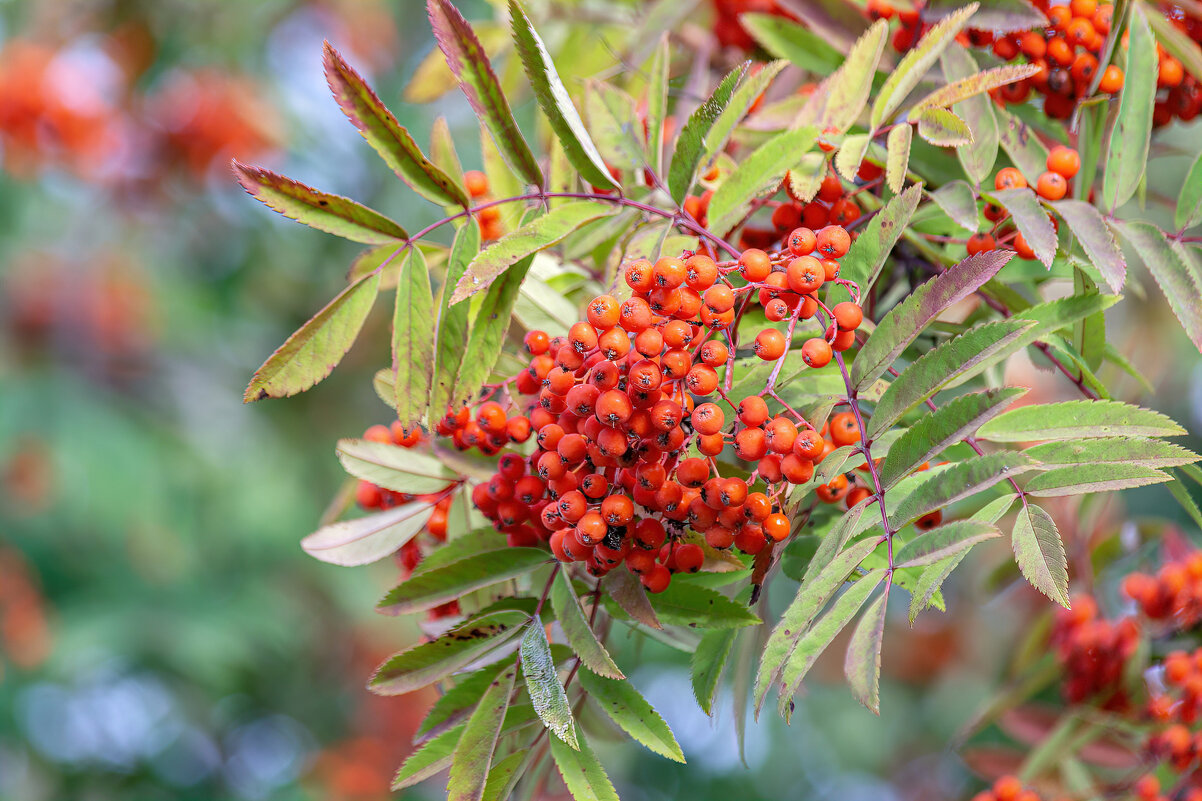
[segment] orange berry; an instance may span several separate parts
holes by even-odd
[[[771,273],[771,261],[767,253],[759,249],[752,248],[744,251],[739,258],[740,273],[745,280],[755,283],[761,282]]]
[[[850,236],[846,230],[838,226],[827,226],[818,231],[816,238],[816,250],[825,257],[837,259],[842,257],[848,252],[851,243]]]
[[[1099,85],[1099,90],[1104,93],[1109,94],[1116,94],[1122,90],[1124,83],[1124,74],[1121,68],[1115,65],[1108,65],[1104,71],[1102,79]]]
[[[768,361],[774,361],[784,355],[786,347],[786,339],[783,333],[775,329],[764,329],[757,335],[754,345],[754,351],[759,358]]]
[[[1019,170],[1013,167],[1009,167],[1001,169],[995,177],[995,188],[999,190],[1011,188],[1022,188],[1028,185],[1026,179]]]
[[[1048,200],[1055,201],[1064,198],[1067,193],[1068,185],[1064,176],[1056,172],[1047,171],[1040,175],[1037,181],[1036,190],[1040,196]]]
[[[1046,166],[1048,170],[1059,174],[1067,180],[1071,180],[1079,171],[1081,164],[1080,157],[1076,150],[1059,144],[1051,150],[1047,158]]]
[[[833,354],[830,345],[825,339],[817,338],[811,338],[804,343],[801,350],[803,359],[808,366],[818,368],[826,366],[831,360]]]
[[[487,194],[489,190],[489,182],[487,176],[481,171],[472,170],[464,173],[464,181],[465,187],[472,198],[477,199]]]

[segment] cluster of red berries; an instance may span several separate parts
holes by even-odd
[[[498,239],[505,234],[502,224],[500,206],[489,206],[476,212],[474,216],[481,229],[481,237],[485,242]],[[490,187],[489,180],[483,172],[472,170],[464,173],[464,185],[473,201],[485,201],[489,199]]]
[[[449,411],[434,430],[462,447],[476,447],[488,454],[533,435],[537,448],[527,457],[510,450],[499,455],[496,474],[472,490],[473,503],[515,547],[547,543],[560,561],[581,561],[597,577],[624,563],[651,591],[663,591],[674,572],[699,570],[706,555],[700,541],[715,549],[737,548],[751,555],[788,536],[791,526],[778,507],[786,485],[809,483],[817,463],[836,447],[859,441],[859,427],[852,413],[837,414],[820,431],[776,397],[771,380],[763,392],[732,401],[721,387],[720,369],[731,379],[742,307],[758,302],[771,322],[788,322],[787,332],[768,327],[757,333],[751,350],[761,359],[782,365],[798,323],[819,316],[826,334],[807,338],[799,350],[805,365],[821,369],[836,352],[852,346],[863,314],[851,300],[827,308],[815,293],[829,279],[838,282],[838,259],[846,254],[851,239],[845,229],[828,225],[817,232],[803,227],[790,232],[787,249],[773,254],[748,248],[737,261],[719,263],[705,253],[626,264],[624,278],[633,295],[624,302],[603,294],[588,303],[586,317],[558,338],[533,330],[524,337],[531,364],[512,379],[511,417],[498,401],[486,400],[474,410]],[[816,489],[819,499],[833,503],[865,490],[841,475]],[[749,479],[721,475],[714,458],[727,449],[755,467]],[[783,409],[773,415],[768,403],[778,402]],[[764,492],[752,489],[762,479]]]
[[[1171,630],[1184,631],[1194,628],[1202,618],[1202,552],[1191,555],[1179,561],[1171,561],[1162,566],[1154,576],[1141,573],[1132,573],[1125,578],[1122,592],[1139,605],[1142,615],[1154,623],[1168,626]]]
[[[995,224],[990,231],[975,234],[968,239],[966,245],[969,255],[995,250],[1002,243],[1008,243],[1020,257],[1029,260],[1035,258],[1035,253],[1021,233],[1006,224],[1010,214],[1002,206],[986,203],[983,210],[984,217]],[[1036,178],[1033,188],[1040,197],[1050,201],[1060,200],[1067,195],[1071,179],[1080,171],[1081,161],[1077,150],[1064,146],[1055,146],[1050,151],[1046,161],[1047,170]],[[1007,167],[1000,170],[995,177],[995,188],[999,190],[1029,187],[1028,179],[1016,167]],[[1054,227],[1058,225],[1056,218],[1050,212],[1048,216]]]
[[[982,791],[972,797],[972,801],[1043,801],[1043,797],[1034,789],[1025,787],[1020,779],[1012,775],[1003,775],[994,781],[990,789]]]
[[[1089,699],[1096,700],[1109,709],[1125,709],[1129,701],[1122,685],[1124,668],[1139,646],[1140,628],[1135,618],[1125,617],[1116,622],[1099,617],[1097,602],[1090,595],[1073,598],[1072,610],[1058,609],[1050,641],[1066,673],[1061,692],[1070,703],[1079,703]]]

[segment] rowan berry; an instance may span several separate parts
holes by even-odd
[[[791,260],[785,273],[789,288],[800,294],[811,294],[821,287],[825,280],[825,271],[818,259],[811,256],[802,256]]]
[[[984,233],[977,233],[969,237],[966,244],[966,248],[969,255],[975,255],[996,249],[996,241],[990,234]]]
[[[653,265],[647,259],[639,259],[627,265],[624,272],[624,277],[627,284],[631,289],[637,292],[649,292],[655,285]]]
[[[619,321],[620,307],[616,299],[608,295],[602,295],[593,299],[587,306],[586,313],[588,321],[595,329],[602,331],[610,329],[618,325]]]
[[[757,335],[754,345],[755,354],[761,359],[768,361],[774,361],[784,355],[786,348],[786,340],[784,334],[775,329],[764,329]]]
[[[367,441],[390,444],[394,444],[393,435],[391,430],[388,426],[376,424],[371,426],[364,432],[363,439]]]
[[[800,227],[792,231],[785,242],[788,249],[793,256],[804,256],[813,253],[817,245],[817,237],[812,229],[805,227]]]
[[[654,285],[657,287],[670,289],[678,287],[684,283],[687,274],[687,270],[684,262],[677,258],[665,257],[655,261],[653,271]]]
[[[725,285],[719,284],[709,288],[705,293],[703,297],[705,306],[714,312],[719,313],[731,310],[734,306],[735,298],[731,289]]]
[[[767,253],[759,249],[751,248],[746,250],[739,257],[739,267],[740,275],[749,282],[757,283],[763,281],[771,271],[771,260]]]
[[[817,232],[816,241],[816,250],[825,257],[837,259],[845,255],[850,247],[850,236],[844,228],[832,225],[823,228]]]
[[[656,564],[649,572],[645,573],[641,577],[641,581],[645,588],[652,593],[660,593],[667,589],[671,580],[671,574],[666,567],[661,564]]]
[[[725,424],[724,413],[720,407],[712,403],[705,403],[698,406],[692,413],[691,422],[694,430],[701,434],[714,434],[719,432]]]
[[[826,366],[831,360],[833,353],[830,345],[825,339],[817,338],[811,338],[804,343],[801,349],[803,360],[809,367],[820,368]]]
[[[709,340],[702,347],[699,353],[702,362],[711,367],[717,367],[726,363],[729,356],[729,350],[725,343],[717,340]]]
[[[846,331],[851,331],[857,329],[863,321],[863,313],[860,306],[850,301],[846,301],[840,303],[833,307],[832,311],[835,321],[840,329]]]
[[[759,428],[754,427],[741,430],[735,436],[735,454],[744,461],[754,461],[762,459],[767,454],[767,448],[765,432]],[[760,464],[761,472],[763,472],[763,463]]]
[[[464,184],[469,194],[473,199],[477,199],[487,195],[489,188],[489,182],[487,176],[481,171],[471,170],[464,173]]]
[[[686,282],[688,287],[695,290],[704,290],[714,285],[718,275],[718,268],[713,259],[703,254],[698,254],[691,257],[685,262],[686,274]]]
[[[763,532],[774,541],[778,542],[782,541],[788,537],[790,532],[790,524],[788,518],[779,513],[773,513],[764,519],[762,523]]]
[[[1042,197],[1048,200],[1055,201],[1064,198],[1067,193],[1067,181],[1061,174],[1049,171],[1041,174],[1038,179],[1036,186],[1037,193]]]

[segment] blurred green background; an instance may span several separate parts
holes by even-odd
[[[259,0],[249,3],[189,0],[23,0],[0,7],[0,799],[381,799],[430,697],[376,698],[362,688],[372,666],[417,636],[412,623],[373,616],[371,606],[395,573],[390,563],[348,570],[312,561],[298,547],[342,482],[332,443],[388,416],[370,387],[370,375],[388,356],[381,308],[344,364],[321,387],[292,401],[241,405],[242,388],[259,363],[341,286],[356,247],[276,217],[244,196],[227,169],[231,155],[357,198],[415,227],[435,212],[389,176],[330,99],[321,73],[320,44],[326,37],[370,77],[383,97],[424,144],[435,115],[448,117],[467,167],[478,164],[477,129],[457,92],[426,106],[401,105],[406,78],[433,46],[418,0]],[[615,736],[603,756],[624,799],[715,798],[952,798],[965,794],[970,774],[947,743],[991,689],[1011,644],[1045,605],[1014,584],[970,593],[998,558],[982,555],[949,594],[950,615],[930,614],[911,630],[899,619],[887,643],[883,719],[858,707],[839,679],[838,649],[787,729],[774,714],[748,728],[743,763],[728,702],[711,722],[696,707],[688,688],[687,662],[680,654],[616,636],[619,660],[639,660],[634,680],[675,729],[691,764],[670,764]],[[1141,367],[1161,384],[1164,410],[1197,427],[1202,378],[1180,331],[1152,307],[1133,326],[1158,336],[1135,342]],[[438,778],[404,797],[443,797]],[[462,2],[468,17],[488,15],[485,2]],[[1168,495],[1160,488],[1142,506],[1163,506]],[[1037,375],[1019,364],[1018,380]]]

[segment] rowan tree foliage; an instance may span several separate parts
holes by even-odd
[[[1130,266],[1142,262],[1195,348],[1202,342],[1202,158],[1173,187],[1147,186],[1148,160],[1176,157],[1157,138],[1202,110],[1202,21],[1193,5],[998,0],[897,9],[881,1],[714,2],[716,47],[687,47],[669,32],[673,2],[596,10],[603,24],[631,26],[620,68],[590,73],[572,62],[572,13],[547,13],[547,40],[533,22],[555,5],[509,1],[497,21],[468,22],[450,0],[426,2],[437,47],[406,94],[429,100],[457,83],[480,122],[484,171],[464,171],[445,122],[437,122],[424,151],[352,66],[327,44],[324,71],[336,103],[395,175],[446,215],[416,230],[364,205],[235,161],[236,178],[254,198],[298,222],[368,246],[350,267],[347,286],[264,363],[247,388],[246,401],[295,395],[322,381],[348,351],[381,293],[393,292],[392,364],[378,371],[374,388],[397,418],[337,444],[338,458],[357,483],[342,495],[344,516],[303,541],[313,557],[350,568],[394,556],[401,580],[377,605],[385,615],[424,615],[427,640],[389,658],[369,680],[372,692],[396,695],[436,683],[443,689],[394,785],[405,787],[448,769],[451,799],[505,798],[544,786],[552,766],[576,799],[617,798],[578,721],[590,704],[646,748],[677,762],[688,756],[605,647],[611,632],[630,629],[691,654],[692,692],[706,713],[728,682],[761,713],[771,696],[786,719],[812,665],[845,628],[847,685],[876,712],[888,606],[906,604],[910,619],[944,603],[940,586],[977,544],[1008,538],[1020,575],[1064,611],[1040,637],[1042,658],[980,721],[1062,680],[1066,706],[1053,731],[986,794],[989,798],[1158,796],[1157,770],[1177,776],[1165,795],[1194,798],[1199,658],[1163,646],[1199,621],[1202,557],[1174,541],[1156,575],[1132,574],[1122,589],[1137,611],[1112,621],[1089,596],[1076,599],[1051,500],[1162,484],[1199,526],[1197,455],[1171,440],[1187,431],[1163,414],[1115,399],[1096,373],[1107,364],[1140,379],[1139,370],[1107,335],[1107,318],[1126,293],[1154,291]],[[1002,380],[1001,365],[1023,351],[1079,399],[1039,404]],[[1122,738],[1134,763],[1116,771],[1080,756],[1098,737]],[[785,609],[770,609],[765,588],[782,582],[797,589]],[[532,97],[540,114],[519,127],[513,108]],[[1163,664],[1165,683],[1155,686],[1139,668]]]

